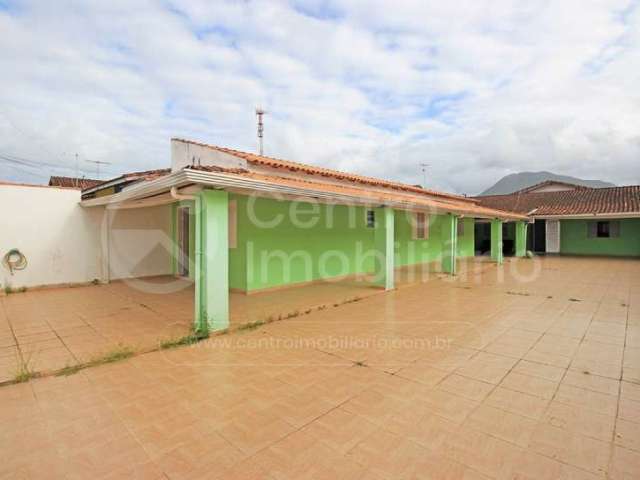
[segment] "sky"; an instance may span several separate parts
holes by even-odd
[[[170,137],[181,137],[248,151],[257,151],[255,107],[265,108],[265,155],[416,184],[425,184],[421,164],[426,164],[427,187],[458,193],[477,194],[508,173],[542,170],[622,184],[640,184],[640,1],[502,1],[351,1],[237,1],[183,0],[38,1],[0,0],[0,180],[46,182],[50,174],[96,177],[96,161],[103,162],[100,178],[110,178],[123,172],[170,166]]]

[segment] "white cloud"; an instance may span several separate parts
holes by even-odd
[[[74,174],[76,151],[80,156],[80,168],[89,174],[93,167],[85,159],[110,161],[109,173],[169,165],[169,137],[182,136],[243,149],[255,150],[255,104],[267,107],[266,146],[267,154],[414,183],[423,182],[419,163],[429,163],[429,186],[474,194],[508,173],[525,170],[545,170],[625,184],[640,183],[640,91],[640,7],[628,2],[541,1],[395,2],[392,9],[385,1],[301,2],[211,2],[203,0],[141,2],[7,2],[7,8],[0,7],[0,105],[0,152],[62,165],[61,169],[27,169],[0,162],[0,177],[43,181],[49,173]]]

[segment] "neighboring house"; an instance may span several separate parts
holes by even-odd
[[[84,189],[92,187],[103,182],[100,180],[92,179],[81,177],[83,178],[60,176],[51,176],[49,180],[48,186],[59,187],[73,188]]]
[[[475,198],[485,207],[509,210],[515,212],[528,215],[534,223],[528,228],[527,248],[537,252],[583,255],[630,256],[635,257],[640,256],[640,186],[628,186],[601,188],[593,188],[552,181],[547,181],[508,195],[481,196]],[[505,248],[508,254],[508,243],[512,235],[508,229],[504,232]]]
[[[228,324],[228,290],[248,293],[351,276],[372,275],[374,283],[385,289],[394,288],[394,271],[398,268],[437,262],[439,271],[455,273],[456,258],[474,256],[474,224],[476,217],[491,221],[493,260],[502,262],[502,221],[515,222],[519,236],[518,255],[525,254],[526,215],[484,207],[473,199],[414,186],[287,161],[181,139],[172,139],[172,168],[125,175],[83,190],[81,205],[88,211],[102,211],[102,281],[109,281],[114,252],[109,236],[126,227],[137,232],[154,227],[148,217],[127,217],[136,210],[162,212],[171,218],[171,273],[195,280],[195,320],[199,325],[206,321],[211,328],[225,328]],[[130,241],[118,247],[117,256],[140,247],[140,242]]]

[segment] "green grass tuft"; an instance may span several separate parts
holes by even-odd
[[[120,344],[111,350],[105,353],[95,357],[85,364],[82,365],[89,367],[111,363],[129,358],[133,356],[135,352],[132,348],[125,345]]]
[[[268,323],[263,320],[257,320],[259,321],[249,322],[241,325],[236,329],[239,331],[243,331],[252,330],[257,328]]]
[[[32,369],[30,365],[31,361],[31,357],[28,357],[26,360],[22,358],[18,358],[18,364],[15,371],[14,380],[15,383],[24,383],[37,376],[37,373]]]
[[[160,350],[169,349],[181,346],[185,346],[192,345],[210,337],[208,331],[195,331],[188,335],[179,338],[171,339],[163,341],[160,345]]]
[[[77,364],[73,365],[68,365],[56,372],[56,376],[67,376],[72,375],[77,373],[83,369],[86,368],[86,364]]]

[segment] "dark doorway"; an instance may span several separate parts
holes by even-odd
[[[484,255],[490,252],[491,246],[491,224],[488,222],[482,222],[477,220],[474,224],[474,235],[475,255]]]
[[[546,252],[546,220],[535,220],[535,222],[528,225],[527,232],[527,250],[534,251],[532,252],[542,253]]]
[[[511,256],[515,255],[515,223],[511,222],[506,222],[502,224],[503,251],[503,256]]]

